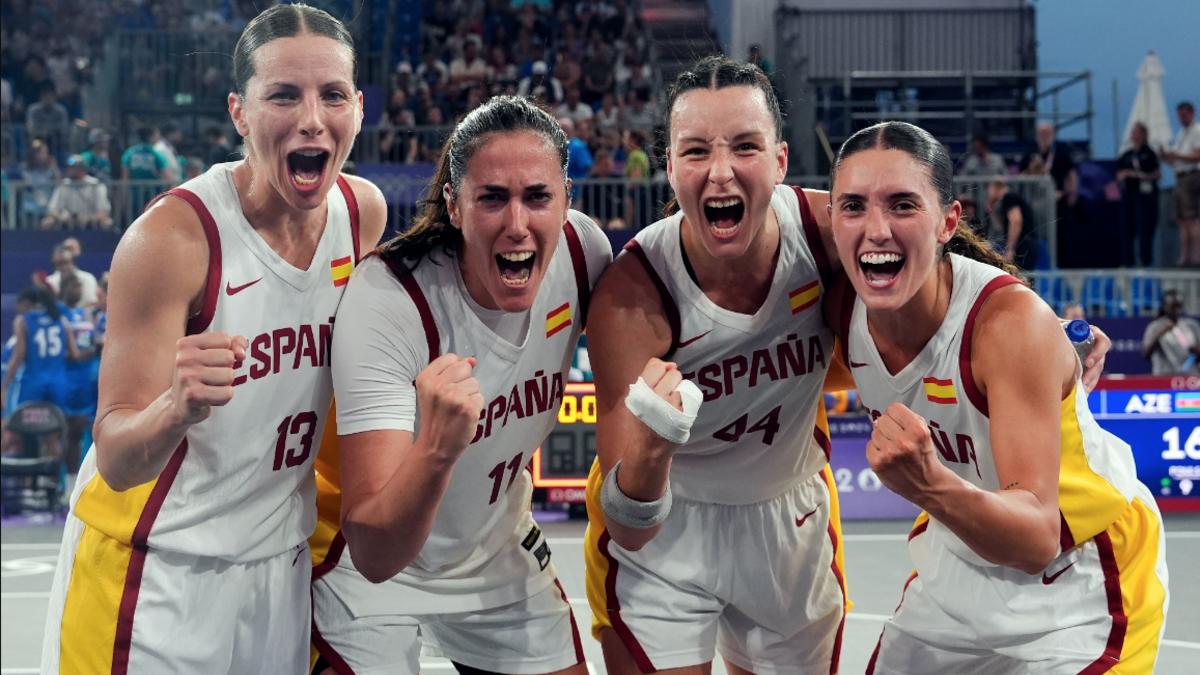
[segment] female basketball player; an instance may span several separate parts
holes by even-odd
[[[1051,309],[1009,272],[1016,271],[959,223],[959,205],[952,197],[952,164],[942,145],[924,130],[894,121],[860,131],[843,144],[831,173],[832,228],[850,288],[844,302],[840,333],[859,392],[877,426],[865,452],[883,484],[924,509],[908,542],[916,566],[895,616],[886,625],[869,672],[903,675],[946,673],[1151,673],[1167,606],[1167,580],[1160,518],[1152,494],[1138,481],[1129,447],[1100,428],[1090,414],[1080,378],[1080,364]]]
[[[230,114],[247,147],[247,160],[217,166],[156,202],[121,239],[111,271],[110,321],[103,360],[94,450],[84,461],[58,567],[43,653],[43,672],[297,673],[307,668],[311,571],[305,541],[316,523],[312,462],[330,404],[329,348],[333,317],[358,251],[375,243],[383,230],[385,207],[381,194],[366,182],[338,176],[362,119],[351,37],[344,26],[324,12],[302,5],[277,5],[250,21],[234,51],[235,92],[228,97]]]
[[[63,375],[66,397],[63,411],[67,417],[68,433],[63,455],[67,478],[67,494],[73,491],[80,460],[81,444],[88,422],[95,417],[97,402],[97,380],[93,375],[96,364],[96,351],[93,344],[95,325],[91,307],[82,306],[83,288],[81,279],[73,273],[62,275],[59,284],[59,300],[65,307],[64,317],[70,325],[79,356],[67,361]]]
[[[316,566],[314,642],[335,673],[418,673],[421,642],[452,660],[461,672],[584,675],[583,651],[573,615],[550,562],[550,548],[528,511],[532,487],[525,465],[556,424],[566,376],[585,320],[592,284],[612,259],[607,237],[584,215],[568,210],[567,139],[555,119],[525,99],[499,96],[464,118],[442,152],[423,215],[413,229],[384,246],[353,276],[339,312],[333,347],[341,471],[328,476],[325,452],[320,463],[323,519],[341,517],[342,532],[312,548],[329,550]],[[323,522],[317,533],[336,531]],[[339,477],[341,504],[335,509]]]

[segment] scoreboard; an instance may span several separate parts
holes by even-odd
[[[1200,511],[1200,377],[1105,378],[1089,397],[1089,406],[1099,425],[1131,445],[1140,480],[1150,488],[1163,511]],[[593,384],[567,384],[555,429],[534,455],[530,466],[538,502],[581,504],[585,500],[586,477],[596,456],[595,426],[596,400]],[[829,416],[832,447],[831,469],[839,494],[843,519],[911,518],[919,513],[919,509],[883,487],[866,461],[864,449],[873,429],[868,416],[852,413]]]

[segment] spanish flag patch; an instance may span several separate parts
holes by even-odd
[[[571,325],[571,318],[570,303],[567,302],[547,314],[546,325],[546,337],[548,338]]]
[[[956,404],[957,402],[955,390],[951,379],[947,379],[943,380],[931,377],[923,378],[924,387],[928,400],[933,403],[942,404]]]
[[[336,259],[331,262],[331,272],[334,287],[340,287],[346,285],[353,269],[353,264],[351,255],[342,258]]]
[[[813,281],[789,293],[791,312],[794,315],[811,307],[816,303],[819,298],[820,293],[819,282]]]

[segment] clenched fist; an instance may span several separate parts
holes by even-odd
[[[476,426],[484,406],[479,383],[471,374],[476,362],[473,357],[461,358],[452,353],[441,356],[430,363],[416,378],[417,399],[421,415],[421,436],[449,461],[455,461],[466,449],[475,435]]]
[[[209,418],[212,406],[224,406],[233,398],[234,364],[245,359],[248,343],[245,337],[214,332],[188,336],[178,340],[171,394],[172,402],[177,415],[185,424],[195,424]]]
[[[949,470],[940,463],[926,420],[900,403],[892,403],[875,423],[875,428],[866,448],[867,459],[882,483],[894,492],[919,505],[938,479],[944,477]]]
[[[675,390],[683,379],[675,363],[663,361],[657,358],[650,358],[640,376],[650,388],[657,394],[681,412],[683,409],[681,394]]]

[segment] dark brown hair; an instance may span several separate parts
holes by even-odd
[[[850,156],[869,149],[889,149],[900,150],[927,168],[930,183],[938,194],[939,205],[944,213],[954,201],[953,164],[944,146],[925,130],[906,122],[884,122],[858,131],[843,143],[833,163],[830,173],[830,199],[833,199],[833,188],[839,166]],[[976,234],[960,219],[952,238],[943,246],[943,255],[953,253],[998,268],[1015,277],[1024,280],[1019,268],[1008,262],[984,240]]]
[[[777,143],[782,141],[784,124],[780,103],[768,78],[758,65],[738,62],[720,55],[704,57],[690,69],[679,74],[670,88],[665,101],[663,125],[666,131],[664,145],[669,148],[672,111],[680,96],[690,91],[701,89],[716,90],[732,87],[751,87],[762,92],[774,125]],[[672,215],[679,210],[677,199],[673,196],[663,209],[663,217]]]
[[[298,3],[275,5],[266,9],[248,23],[235,47],[233,57],[233,74],[237,93],[244,98],[248,82],[255,74],[252,56],[259,47],[278,38],[293,37],[305,33],[327,37],[336,40],[348,48],[352,58],[352,81],[357,82],[357,60],[352,36],[344,24],[323,10]]]

